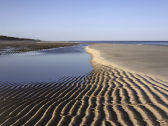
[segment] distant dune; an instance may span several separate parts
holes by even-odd
[[[12,37],[0,35],[0,40],[7,40],[20,41],[26,40],[31,41],[41,41],[39,40],[32,39],[24,38]]]

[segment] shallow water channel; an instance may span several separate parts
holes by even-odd
[[[90,57],[84,50],[85,45],[77,45],[79,46],[63,47],[50,49],[38,51],[34,51],[30,52],[13,54],[7,55],[1,55],[0,58],[0,81],[3,82],[51,82],[56,81],[61,78],[63,77],[72,76],[82,76],[90,72],[92,69],[90,62]]]

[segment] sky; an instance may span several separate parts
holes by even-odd
[[[6,35],[10,36],[32,38],[44,40],[58,41],[87,40],[97,40],[101,41],[105,40],[107,41],[114,40],[112,41],[119,40],[123,41],[126,40],[156,40],[160,40],[164,41],[168,40],[168,0],[0,0],[0,35]]]

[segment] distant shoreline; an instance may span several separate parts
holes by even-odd
[[[40,41],[42,40],[32,39],[25,38],[13,37],[0,35],[0,40],[4,40],[17,41]]]
[[[22,52],[35,51],[43,49],[58,48],[58,47],[71,46],[79,44],[80,43],[71,43],[55,42],[55,43],[39,41],[33,42],[35,41],[8,41],[4,40],[6,41],[1,41],[0,44],[0,54],[1,56],[3,51],[3,54],[18,53]]]

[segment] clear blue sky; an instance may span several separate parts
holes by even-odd
[[[168,0],[0,0],[0,34],[5,35],[23,37],[32,38],[36,38],[44,40],[168,40]]]

